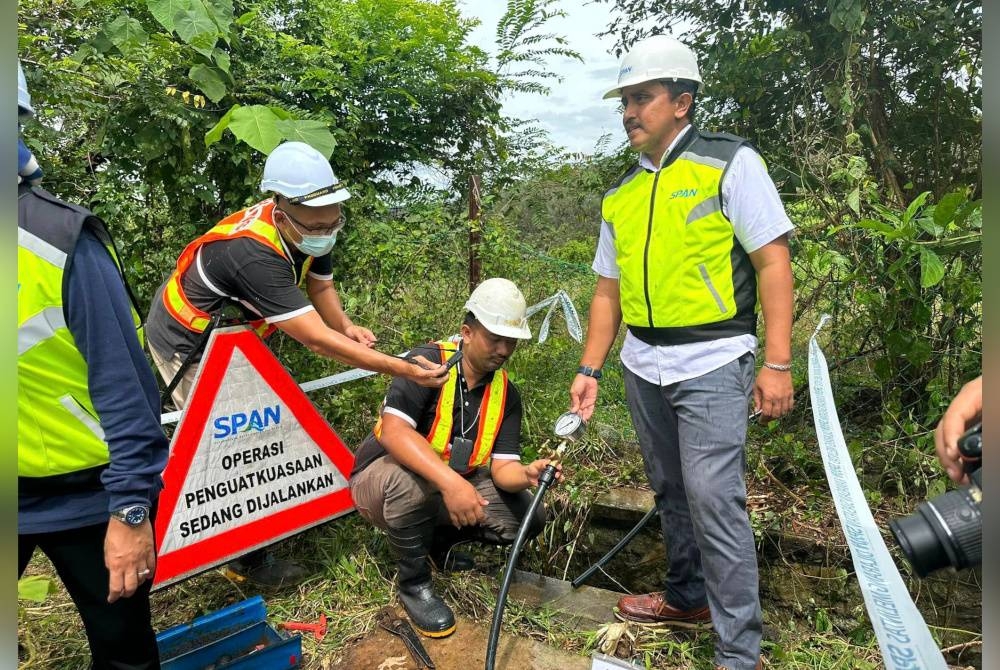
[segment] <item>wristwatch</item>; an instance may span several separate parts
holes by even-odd
[[[577,373],[586,376],[599,380],[602,378],[602,372],[600,368],[596,369],[590,366],[582,365],[578,367]]]
[[[132,505],[110,513],[112,517],[132,527],[138,526],[144,523],[147,519],[149,515],[149,508],[143,505]]]

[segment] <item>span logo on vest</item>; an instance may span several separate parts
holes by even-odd
[[[249,412],[239,412],[216,417],[213,422],[213,440],[223,440],[239,434],[239,433],[252,431],[261,432],[268,428],[277,427],[281,421],[281,404],[270,407],[265,407],[261,409],[254,409]]]
[[[670,196],[671,199],[680,198],[687,198],[696,196],[698,189],[681,189],[673,192]]]

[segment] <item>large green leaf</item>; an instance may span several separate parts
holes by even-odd
[[[169,31],[174,31],[174,18],[181,12],[191,8],[191,0],[147,0],[147,6],[154,17],[161,25]]]
[[[228,75],[230,74],[231,59],[229,53],[221,49],[215,49],[212,53],[212,58],[218,67]]]
[[[944,276],[945,270],[944,266],[939,256],[934,251],[921,245],[920,249],[921,287],[926,288],[932,287],[938,284]]]
[[[259,105],[241,107],[233,111],[230,123],[228,127],[238,139],[265,154],[269,154],[281,141],[282,135],[276,126],[279,119],[268,107]]]
[[[213,68],[200,64],[193,65],[189,72],[189,78],[196,82],[207,98],[216,103],[224,97],[226,93],[226,86],[219,71]]]
[[[144,44],[147,42],[147,35],[139,21],[125,15],[121,15],[105,27],[105,33],[114,45],[123,51],[133,46]]]
[[[303,142],[310,145],[329,159],[337,143],[327,124],[323,122],[314,120],[279,120],[274,124],[284,139]]]
[[[43,602],[49,594],[56,590],[53,582],[50,578],[38,575],[20,578],[18,581],[18,599],[29,600],[35,602]]]
[[[203,6],[196,4],[180,11],[174,16],[174,29],[185,42],[191,43],[197,36],[206,35],[217,36],[217,28],[215,24],[205,11]]]
[[[234,18],[234,7],[233,0],[203,0],[209,14],[217,25],[220,33],[227,33],[233,22]]]
[[[220,120],[205,134],[205,143],[206,147],[211,145],[221,140],[224,131],[229,125],[235,112],[242,106],[238,104],[234,104]]]

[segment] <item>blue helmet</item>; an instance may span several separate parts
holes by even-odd
[[[26,81],[20,61],[18,59],[18,115],[19,119],[24,118],[29,118],[34,115],[34,111],[31,105],[31,99],[27,87]]]

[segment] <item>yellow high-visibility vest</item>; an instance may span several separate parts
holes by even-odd
[[[65,321],[63,289],[66,270],[70,265],[83,226],[90,227],[104,243],[120,271],[122,265],[102,221],[84,208],[65,203],[38,187],[19,190],[18,247],[18,476],[37,478],[72,473],[105,465],[110,461],[109,449],[89,391],[87,365]],[[132,316],[138,330],[142,321],[133,304]]]
[[[613,230],[617,264],[620,270],[620,298],[623,320],[637,337],[652,344],[680,344],[756,332],[757,278],[749,257],[736,238],[732,224],[722,212],[721,180],[738,149],[748,143],[743,139],[724,133],[702,133],[692,127],[670,154],[661,169],[655,172],[636,165],[602,199],[602,215]]]
[[[479,421],[469,471],[484,465],[489,461],[503,419],[507,395],[507,372],[501,368],[495,372],[492,380],[486,389],[480,406]],[[449,378],[440,390],[435,412],[435,418],[425,438],[445,463],[450,460],[452,434],[454,427],[454,406],[458,380],[458,366],[454,366],[449,372]],[[457,343],[450,341],[437,341],[442,365],[458,350]],[[375,426],[374,433],[377,439],[381,436],[382,428],[381,417]]]

